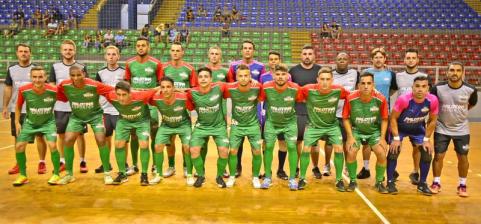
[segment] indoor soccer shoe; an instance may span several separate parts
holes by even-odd
[[[384,194],[388,194],[388,191],[382,182],[378,182],[375,184],[375,188],[379,193]]]
[[[62,185],[64,185],[74,182],[75,180],[74,176],[70,175],[66,174],[68,175],[66,175],[62,178],[61,179],[58,183]]]
[[[261,186],[262,189],[269,189],[271,187],[272,183],[272,179],[269,177],[265,177]]]
[[[323,171],[321,172],[323,176],[330,176],[331,174],[331,169],[330,164],[328,164],[323,167]]]
[[[411,184],[416,185],[418,185],[419,181],[419,173],[415,172],[412,172],[409,176],[409,178],[411,182]]]
[[[189,186],[193,186],[195,182],[195,180],[193,176],[191,175],[187,175],[186,180],[187,185]]]
[[[22,175],[19,175],[15,181],[13,182],[13,186],[17,186],[15,187],[21,186],[28,183],[29,182],[27,177]]]
[[[306,186],[307,183],[305,179],[300,179],[298,183],[298,190],[304,190]]]
[[[465,185],[459,185],[457,188],[457,192],[458,196],[463,197],[468,197],[467,188]]]
[[[53,175],[49,178],[48,183],[48,184],[52,185],[56,185],[60,183],[59,182],[61,179],[59,175]]]
[[[290,179],[288,185],[289,189],[292,191],[297,191],[298,189],[298,185],[295,179]]]
[[[110,172],[104,172],[104,184],[107,185],[112,185],[114,181],[112,177]]]
[[[437,193],[441,192],[441,185],[439,183],[435,182],[434,181],[430,187],[431,191],[433,194],[437,194]]]
[[[430,196],[432,195],[432,191],[429,188],[426,183],[419,183],[417,188],[418,192],[424,194],[422,195]]]
[[[157,184],[161,182],[163,178],[160,174],[156,173],[153,175],[153,179],[149,181],[150,186],[151,185],[153,185]]]
[[[176,171],[174,167],[168,167],[168,169],[164,172],[163,173],[163,177],[166,178],[170,177],[174,175]]]
[[[312,169],[313,174],[316,179],[321,179],[322,177],[322,175],[320,171],[319,166],[318,168],[317,166]]]
[[[88,172],[88,168],[86,162],[87,161],[81,161],[80,166],[80,172],[82,173],[86,173]]]
[[[254,177],[253,176],[252,181],[253,188],[258,189],[262,188],[261,187],[260,179],[258,177]]]
[[[361,171],[357,174],[357,179],[366,179],[370,177],[370,170],[368,170],[363,167]]]
[[[226,186],[229,187],[229,188],[234,186],[236,180],[235,176],[230,176],[226,183]]]
[[[147,173],[141,173],[141,175],[140,182],[141,186],[148,186],[149,184]]]
[[[284,170],[278,170],[277,173],[277,177],[280,179],[284,180],[288,180],[288,176]]]
[[[11,175],[20,173],[19,172],[19,167],[17,163],[15,166],[8,170],[8,174]]]
[[[351,180],[347,188],[346,189],[347,192],[354,192],[355,190],[358,186],[357,187],[357,182],[352,180]]]
[[[123,173],[119,173],[117,177],[114,179],[113,184],[115,185],[119,185],[128,181],[128,177],[127,175]]]
[[[335,186],[337,190],[337,191],[341,192],[345,192],[346,191],[345,186],[343,180],[338,180]]]
[[[218,176],[216,179],[217,186],[220,188],[226,188],[226,183],[224,181],[222,176]]]
[[[391,194],[395,195],[398,194],[398,189],[397,191],[396,185],[394,181],[388,181],[387,186],[388,193]]]
[[[193,186],[197,188],[201,187],[204,183],[205,181],[205,177],[203,176],[199,176],[196,180]]]
[[[45,162],[39,162],[38,167],[37,173],[40,174],[44,174],[48,171],[47,170]]]
[[[131,176],[138,173],[139,171],[138,167],[134,165],[130,166],[132,167],[128,167],[126,174],[126,175]]]

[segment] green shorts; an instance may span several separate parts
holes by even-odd
[[[105,129],[103,121],[103,114],[98,114],[87,120],[83,120],[77,117],[72,113],[69,120],[67,125],[66,132],[71,132],[84,133],[84,126],[89,123],[94,133],[105,133]]]
[[[333,125],[335,126],[324,128],[318,128],[311,126],[307,125],[304,135],[304,146],[310,147],[311,146],[316,146],[318,141],[321,139],[326,140],[332,144],[337,145],[342,145],[342,136],[341,131],[339,125]]]
[[[297,140],[298,131],[297,126],[297,120],[295,117],[289,124],[282,126],[275,126],[272,122],[268,120],[265,122],[264,133],[264,137],[266,145],[269,144],[274,144],[277,139],[278,134],[283,134],[286,142],[290,141],[292,143],[296,144]]]
[[[136,136],[138,137],[139,141],[148,141],[150,134],[150,122],[149,120],[134,122],[130,122],[123,119],[119,119],[117,122],[115,132],[115,140],[121,140],[128,141],[131,133],[131,131],[135,131]]]
[[[149,104],[148,108],[149,106],[150,116],[150,123],[153,127],[157,127],[159,124],[159,118],[158,109],[154,106],[150,106]]]
[[[231,125],[230,136],[229,135],[230,147],[233,149],[238,149],[243,141],[244,137],[247,137],[251,146],[251,149],[261,149],[261,144],[262,142],[260,126],[258,124],[253,126],[247,127],[240,127],[235,125]]]
[[[48,142],[56,142],[57,137],[55,120],[53,118],[50,120],[45,124],[38,126],[31,124],[27,119],[22,126],[20,133],[17,139],[17,142],[32,142],[37,134],[42,134],[46,138]]]
[[[216,127],[195,127],[192,133],[192,136],[190,142],[190,147],[202,147],[211,135],[213,137],[217,147],[229,147],[229,141],[227,133],[227,127],[223,125],[222,126]]]
[[[179,135],[182,144],[185,145],[189,145],[189,141],[191,140],[192,130],[192,128],[190,122],[189,124],[185,124],[175,128],[172,128],[166,125],[161,125],[158,130],[155,139],[155,143],[156,145],[165,144],[170,144],[171,142],[170,138],[174,135]]]
[[[355,131],[353,131],[353,136],[355,139],[357,143],[357,144],[353,146],[360,149],[360,145],[358,144],[373,146],[379,144],[380,138],[380,132],[377,131],[372,134],[361,134]]]

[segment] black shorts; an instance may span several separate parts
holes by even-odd
[[[297,114],[297,122],[298,134],[297,141],[303,141],[304,134],[306,126],[308,122],[308,115],[306,114]]]
[[[109,137],[113,135],[113,131],[115,130],[117,121],[119,116],[119,115],[104,114],[103,118],[104,120],[104,124],[106,131],[106,137]]]
[[[57,134],[65,134],[66,128],[68,124],[69,119],[71,112],[59,111],[54,111],[55,118],[57,130]],[[87,127],[88,126],[84,125],[84,129],[83,133],[87,133]]]
[[[15,119],[15,113],[13,112],[10,113],[11,127],[11,135],[14,137],[18,137],[16,136]],[[26,115],[25,113],[21,113],[20,118],[20,123],[22,126],[25,119]]]
[[[463,155],[467,155],[469,151],[469,147],[470,135],[453,136],[441,134],[436,132],[434,134],[434,147],[435,153],[439,153],[438,154],[446,152],[451,141],[452,140],[454,144],[454,148],[456,152],[457,153]]]

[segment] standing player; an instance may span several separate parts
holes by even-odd
[[[223,188],[227,187],[222,176],[228,162],[228,155],[229,139],[228,139],[226,122],[221,110],[222,100],[226,91],[224,83],[212,83],[212,73],[209,68],[203,67],[198,70],[198,80],[199,86],[191,89],[187,94],[188,100],[192,101],[198,116],[192,135],[190,142],[190,149],[192,161],[198,175],[193,187],[201,187],[205,180],[204,173],[204,162],[200,155],[201,148],[209,137],[213,137],[218,149],[218,153],[216,182],[219,187]]]
[[[412,91],[400,96],[396,101],[390,117],[390,123],[391,133],[393,137],[387,159],[387,184],[388,192],[396,195],[398,191],[395,185],[394,174],[397,164],[397,159],[401,150],[401,144],[404,137],[409,137],[414,149],[419,151],[421,155],[420,165],[420,178],[417,189],[421,193],[428,195],[433,194],[426,183],[426,179],[429,172],[430,164],[432,159],[433,147],[430,141],[430,137],[435,130],[439,104],[437,98],[433,95],[429,94],[429,86],[428,77],[424,76],[419,76],[414,79],[412,87]],[[429,119],[426,125],[426,118]]]
[[[32,67],[34,66],[31,62],[31,49],[29,45],[25,44],[18,44],[16,47],[16,55],[18,60],[18,64],[13,65],[8,68],[5,83],[3,95],[3,110],[2,112],[4,120],[10,117],[11,121],[11,134],[16,138],[17,131],[15,127],[15,110],[17,99],[17,95],[19,87],[31,82],[29,74]],[[45,174],[46,172],[45,158],[46,154],[46,144],[43,138],[37,136],[37,147],[40,161],[39,161],[37,173],[40,174]],[[19,173],[19,167],[17,164],[7,172],[10,174],[15,174]],[[23,107],[21,111],[20,122],[23,123],[25,116],[25,107]],[[9,105],[10,107],[10,114],[9,111]]]
[[[164,72],[165,76],[170,78],[174,81],[174,85],[176,90],[184,92],[190,88],[197,86],[197,76],[194,67],[184,61],[183,60],[184,53],[184,49],[180,42],[176,42],[171,45],[170,53],[171,61],[164,64]],[[167,150],[169,165],[168,169],[163,173],[163,177],[169,177],[175,174],[175,136],[172,136],[171,142],[168,147]],[[186,176],[186,165],[184,159],[184,176]]]
[[[76,50],[75,42],[71,40],[64,40],[60,47],[61,61],[53,64],[51,70],[48,81],[52,85],[59,85],[62,81],[70,79],[70,74],[69,69],[73,66],[81,67],[86,77],[88,76],[85,65],[79,63],[75,60]],[[64,142],[66,129],[70,116],[72,110],[68,102],[57,101],[54,110],[55,117],[58,136],[58,147],[61,157],[60,161],[61,165],[60,169],[62,172],[65,168],[64,148],[65,146]],[[78,137],[77,142],[80,158],[80,172],[85,174],[88,170],[85,158],[85,139],[83,133]],[[85,126],[84,133],[87,130]]]
[[[150,47],[149,39],[143,37],[139,37],[136,42],[135,46],[137,55],[126,62],[125,80],[129,82],[134,90],[144,91],[152,89],[159,85],[159,81],[163,76],[164,73],[162,65],[160,61],[149,55]],[[135,133],[131,135],[130,147],[131,145],[131,153],[133,166],[129,168],[127,173],[129,176],[138,172],[137,164],[138,156],[139,142]],[[155,136],[158,125],[158,113],[156,107],[150,107],[151,137]],[[150,146],[154,151],[154,145]]]
[[[300,177],[298,187],[301,190],[305,188],[306,182],[305,178],[308,165],[309,165],[311,148],[316,145],[320,139],[325,139],[332,144],[335,154],[334,161],[336,172],[336,187],[338,191],[345,192],[344,184],[342,177],[342,171],[344,162],[344,158],[342,144],[342,137],[338,119],[336,117],[336,111],[339,99],[345,99],[350,94],[343,87],[336,85],[332,85],[333,79],[332,69],[329,67],[320,67],[317,84],[310,84],[306,85],[301,88],[302,98],[306,103],[308,115],[308,123],[304,135],[304,146],[300,160]]]
[[[119,111],[120,117],[117,122],[115,133],[115,155],[119,169],[119,175],[113,180],[113,184],[121,184],[128,181],[126,170],[126,143],[132,133],[135,133],[139,140],[140,152],[140,158],[142,166],[140,182],[142,186],[147,186],[149,183],[147,174],[150,154],[148,141],[150,133],[150,111],[147,105],[158,88],[146,91],[140,91],[132,92],[129,83],[120,80],[115,87],[115,92],[110,92],[106,97],[113,106]],[[159,173],[154,173],[154,178],[150,183],[155,184],[159,183],[162,179]],[[162,156],[154,153],[154,161],[157,161]]]
[[[396,79],[396,74],[390,70],[387,69],[386,64],[387,55],[384,48],[376,48],[371,51],[370,55],[374,67],[366,69],[366,70],[362,72],[368,72],[374,75],[374,81],[376,90],[378,91],[386,98],[389,111],[389,104],[390,96],[398,89]],[[367,146],[363,146],[363,158],[364,162],[362,170],[358,173],[357,178],[360,179],[365,179],[370,177],[369,162],[371,153],[371,149]],[[396,173],[395,178],[399,175]]]
[[[236,70],[240,64],[244,64],[249,67],[251,76],[253,80],[258,81],[260,80],[260,75],[266,72],[264,64],[259,62],[254,59],[255,51],[255,44],[250,40],[245,40],[242,42],[241,51],[242,59],[231,63],[228,71],[227,78],[227,82],[232,82],[236,81]],[[242,163],[243,141],[242,141],[238,150],[238,161],[236,173],[236,177],[240,176],[242,172]],[[259,106],[258,110],[262,109]]]
[[[96,76],[96,80],[103,83],[113,87],[120,81],[124,80],[125,76],[125,69],[118,64],[118,60],[120,59],[120,52],[118,48],[112,45],[105,48],[105,53],[104,58],[107,62],[107,66],[99,71]],[[100,98],[102,108],[104,112],[104,122],[106,130],[106,141],[109,151],[111,150],[112,139],[113,131],[115,130],[118,117],[119,113],[102,95]],[[97,173],[103,173],[104,171],[103,167],[101,166],[94,171]]]
[[[230,141],[229,170],[230,176],[226,184],[227,187],[232,187],[235,183],[235,174],[237,166],[237,150],[240,146],[240,144],[245,137],[247,137],[250,143],[253,156],[252,164],[253,176],[252,183],[254,188],[260,188],[261,184],[259,180],[259,174],[262,162],[261,153],[261,131],[257,115],[257,107],[261,86],[259,82],[252,80],[248,65],[240,64],[237,69],[236,82],[228,84],[226,94],[232,101],[232,119],[230,133]]]
[[[418,51],[415,49],[407,49],[405,53],[404,61],[405,65],[405,71],[396,74],[396,79],[397,85],[399,89],[398,92],[398,97],[412,91],[412,87],[413,85],[414,79],[420,76],[427,77],[427,74],[423,73],[418,70],[419,59],[418,55]],[[412,184],[416,185],[419,181],[419,166],[421,155],[417,147],[413,147],[412,158],[413,156],[413,165],[414,169],[409,176]],[[429,84],[431,84],[430,79],[428,79]]]
[[[468,111],[476,105],[477,101],[477,91],[475,87],[464,82],[464,66],[458,62],[453,62],[448,65],[448,81],[439,83],[430,91],[438,97],[440,110],[434,135],[434,142],[435,154],[433,164],[433,173],[434,179],[431,187],[432,193],[439,193],[441,190],[441,173],[443,166],[443,160],[449,145],[452,139],[458,160],[458,165],[459,185],[456,191],[460,197],[468,197],[466,183],[469,166],[468,157],[470,137],[468,115]]]
[[[227,80],[227,72],[228,72],[227,68],[223,67],[221,63],[222,61],[222,51],[220,47],[218,46],[214,46],[209,49],[208,53],[209,63],[205,66],[212,70],[212,81],[215,82],[226,82]]]
[[[370,146],[374,152],[377,158],[376,171],[376,182],[375,187],[377,191],[384,194],[388,192],[383,183],[384,175],[386,168],[386,156],[387,144],[385,140],[385,136],[388,124],[388,106],[385,97],[379,92],[374,90],[374,74],[365,71],[360,77],[359,81],[358,90],[350,94],[346,100],[343,110],[343,120],[347,135],[346,148],[346,164],[350,178],[350,182],[347,191],[354,191],[357,186],[356,179],[357,161],[356,156],[361,144]]]
[[[288,180],[288,176],[284,170],[284,166],[287,155],[287,149],[285,140],[284,135],[278,135],[278,144],[279,148],[278,153],[278,169],[276,173],[278,178],[285,180]],[[275,72],[275,66],[279,65],[282,62],[280,53],[275,51],[270,51],[268,55],[268,61],[269,71],[260,75],[260,83],[263,84],[269,81],[273,81],[273,75]],[[260,117],[261,129],[263,129],[265,122],[266,117],[265,116],[265,109],[266,105],[264,104],[260,114],[257,115]],[[263,144],[264,149],[266,144]],[[263,135],[263,130],[262,133]]]
[[[292,77],[292,81],[300,86],[317,83],[318,73],[321,67],[315,63],[315,57],[314,50],[311,45],[307,45],[302,48],[301,55],[301,63],[291,68],[289,72]],[[306,106],[304,102],[300,102],[296,104],[297,126],[298,127],[297,146],[298,155],[300,155],[302,148],[302,143],[304,135],[305,128],[308,121],[307,112]],[[312,171],[314,175],[317,179],[321,179],[322,175],[318,167],[319,152],[319,148],[316,144],[311,147],[311,157],[313,161],[313,167]]]
[[[60,157],[56,147],[56,130],[53,109],[56,100],[56,87],[46,84],[47,76],[45,70],[41,67],[36,66],[31,68],[30,75],[32,83],[24,85],[19,89],[18,98],[15,115],[15,123],[18,136],[16,144],[16,159],[20,170],[20,174],[12,185],[19,186],[28,183],[26,171],[26,158],[25,149],[28,142],[33,140],[35,135],[39,133],[43,134],[47,140],[51,153],[51,158],[54,168],[53,175],[47,182],[52,185],[57,184],[60,179],[59,175]],[[20,112],[25,101],[26,103],[26,119],[22,128],[20,122],[21,116]]]
[[[156,106],[161,115],[161,123],[155,139],[155,155],[160,156],[156,165],[159,173],[162,173],[163,155],[164,147],[169,144],[173,145],[175,143],[170,141],[173,136],[179,135],[181,141],[187,175],[186,177],[187,185],[192,186],[195,181],[192,175],[193,166],[191,160],[189,145],[192,129],[190,114],[189,112],[194,109],[191,101],[187,100],[187,93],[175,92],[175,85],[173,80],[168,77],[163,77],[160,82],[160,93],[155,94],[149,104]]]
[[[356,69],[349,69],[350,58],[348,54],[344,52],[340,52],[336,57],[336,68],[333,72],[333,83],[341,86],[350,92],[354,91],[356,89],[356,85],[358,81],[359,73]],[[330,176],[331,172],[330,171],[330,163],[332,151],[332,145],[330,142],[326,142],[325,149],[325,164],[322,173],[325,176]],[[345,100],[340,98],[338,105],[336,113],[336,117],[338,118],[342,137],[343,144],[346,140],[346,135],[345,130],[342,119],[342,112]],[[345,148],[346,150],[345,144],[342,145],[345,152]]]
[[[70,79],[62,81],[58,86],[57,100],[64,102],[69,102],[72,109],[72,113],[66,128],[64,152],[66,161],[65,165],[66,167],[67,175],[60,180],[59,184],[67,184],[73,182],[75,179],[73,175],[73,167],[74,153],[73,146],[77,138],[84,129],[85,125],[89,123],[93,131],[98,148],[99,148],[101,161],[104,169],[104,184],[112,184],[113,180],[110,174],[109,151],[105,142],[105,130],[102,116],[103,112],[99,102],[99,95],[107,96],[108,92],[113,90],[114,88],[91,79],[85,78],[85,74],[81,67],[75,65],[70,68]]]
[[[298,157],[296,148],[297,134],[297,123],[296,118],[295,103],[301,100],[299,86],[292,82],[288,81],[289,75],[287,65],[281,64],[275,67],[274,81],[267,82],[262,88],[260,99],[265,102],[267,106],[266,111],[266,121],[264,129],[264,135],[266,148],[264,155],[264,159],[265,177],[261,187],[265,189],[269,188],[272,184],[272,174],[271,170],[273,155],[273,150],[276,139],[279,134],[284,134],[286,140],[288,153],[289,167],[290,171],[289,176],[289,188],[292,190],[297,190],[298,185],[295,179]]]

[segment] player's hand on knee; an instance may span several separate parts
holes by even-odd
[[[399,140],[393,140],[389,148],[391,153],[396,154],[400,151],[401,143]]]
[[[433,146],[432,146],[431,142],[427,141],[424,141],[422,145],[423,149],[429,153],[431,155],[433,154],[434,150]]]

